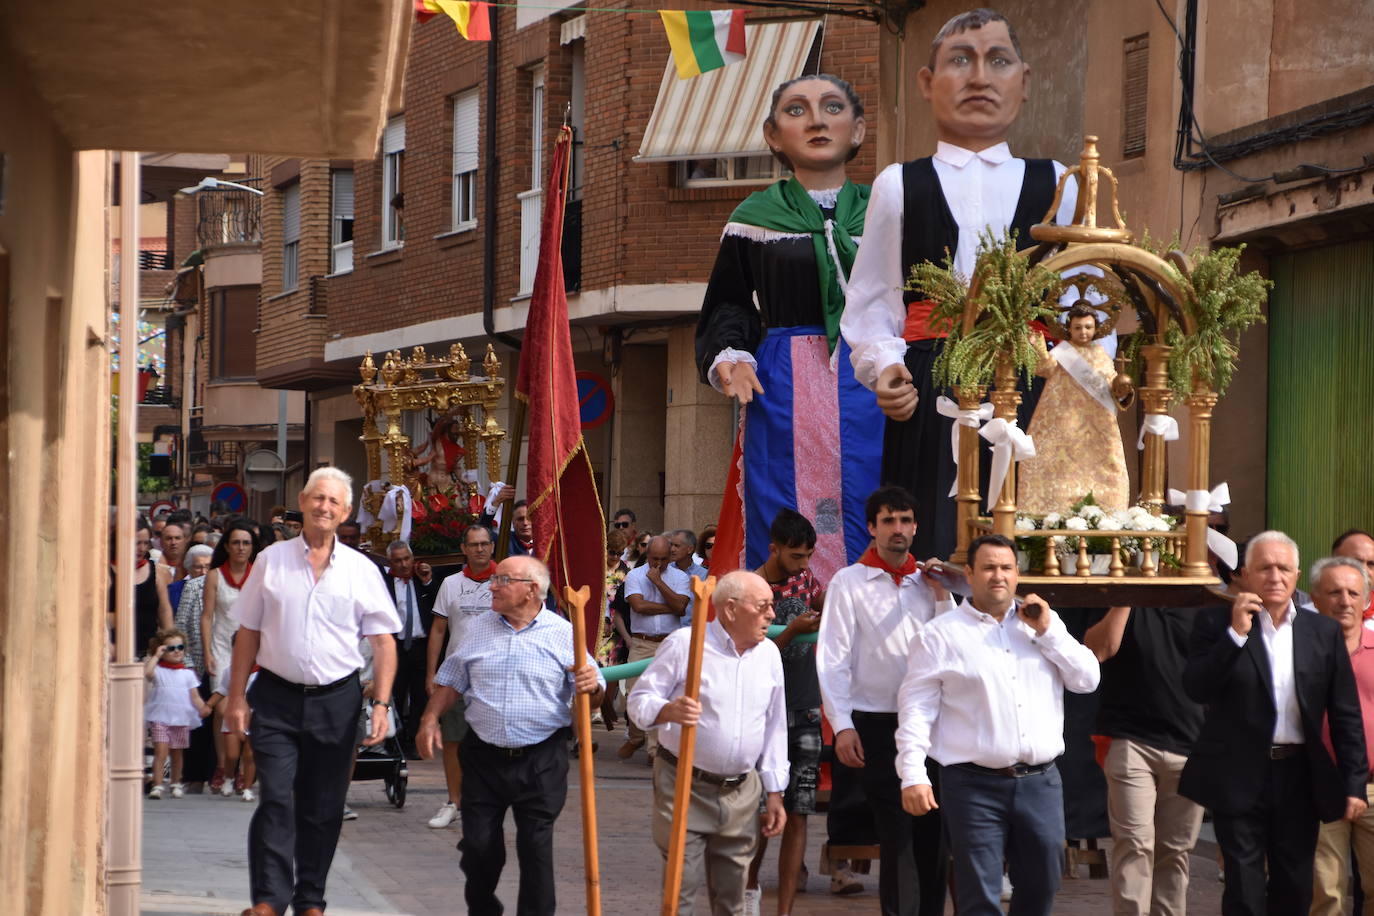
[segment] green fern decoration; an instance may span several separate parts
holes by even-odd
[[[967,281],[953,269],[952,256],[947,256],[942,266],[927,261],[912,267],[906,289],[917,290],[933,303],[931,323],[935,329],[949,334],[944,348],[933,367],[933,379],[938,385],[957,389],[991,386],[1000,359],[1010,358],[1013,369],[1030,379],[1038,364],[1038,355],[1026,331],[1030,321],[1054,321],[1058,310],[1046,298],[1058,282],[1055,274],[1017,254],[1015,234],[998,239],[989,229],[980,235],[974,275],[979,279],[979,314],[971,332],[964,334],[963,316],[968,299]]]

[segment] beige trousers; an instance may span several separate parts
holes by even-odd
[[[1353,845],[1360,874],[1361,885],[1365,890],[1364,916],[1374,916],[1374,809],[1369,809],[1353,824],[1344,820],[1321,825],[1314,863],[1313,899],[1310,916],[1341,916],[1351,911],[1352,903],[1350,892],[1350,853]],[[1374,789],[1366,788],[1368,799],[1374,802]]]
[[[692,916],[698,891],[704,879],[707,886],[712,916],[736,916],[742,912],[748,869],[757,848],[761,780],[756,771],[752,771],[742,783],[732,788],[721,788],[694,779],[688,808],[683,867],[678,912],[680,916]],[[677,767],[658,755],[653,768],[654,806],[652,822],[653,839],[666,860],[670,841]]]
[[[646,751],[651,754],[656,752],[658,744],[656,729],[646,731],[638,726],[627,713],[626,717],[627,729],[627,736],[630,741],[644,744]],[[662,642],[645,639],[632,635],[627,658],[627,663],[654,657]],[[624,691],[628,710],[628,696],[638,681],[637,677],[626,680]]]
[[[1116,738],[1112,742],[1103,767],[1108,787],[1108,812],[1113,841],[1111,860],[1112,913],[1116,916],[1181,916],[1185,913],[1189,870],[1189,856],[1200,830],[1202,807],[1178,794],[1178,782],[1187,757],[1128,739]]]

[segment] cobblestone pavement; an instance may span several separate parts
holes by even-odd
[[[329,881],[330,916],[356,916],[363,913],[450,914],[465,912],[456,843],[461,833],[456,825],[444,830],[429,829],[425,823],[445,800],[441,766],[435,761],[411,762],[406,806],[398,810],[387,801],[381,781],[356,782],[349,791],[349,803],[360,818],[346,823]],[[246,905],[248,890],[245,837],[253,806],[234,800],[189,795],[186,799],[145,802],[143,912],[161,914],[236,914]],[[603,914],[611,916],[657,912],[661,861],[649,833],[650,772],[641,753],[627,763],[616,758],[621,736],[599,731],[596,763]],[[560,915],[586,912],[579,788],[575,760],[571,767],[568,800],[555,832],[555,855]],[[828,894],[828,879],[818,873],[819,832],[812,835],[807,857],[811,872],[807,892],[799,897],[792,916],[876,913],[876,862],[863,894],[842,899]],[[1197,914],[1219,913],[1221,889],[1213,844],[1203,841],[1193,858],[1188,911]],[[1110,913],[1107,881],[1085,877],[1065,880],[1055,911],[1070,916]],[[513,826],[507,821],[508,863],[501,878],[500,895],[509,913],[514,913],[518,882]],[[764,915],[775,914],[776,847],[774,843],[763,871]]]

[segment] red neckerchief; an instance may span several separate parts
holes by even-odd
[[[1372,597],[1369,606],[1363,611],[1363,619],[1367,621],[1374,617],[1374,597]]]
[[[136,570],[142,569],[147,565],[149,561],[147,558],[144,558],[136,561]]]
[[[253,563],[249,563],[246,568],[242,578],[236,581],[233,577],[226,563],[220,570],[222,576],[230,587],[240,591],[246,581],[251,571]]]
[[[261,666],[257,664],[254,664],[249,674],[258,672],[261,670]]]
[[[485,582],[489,580],[494,573],[496,564],[489,563],[484,573],[474,573],[470,568],[465,566],[462,573],[473,582]]]
[[[161,667],[172,669],[184,669],[188,667],[183,663],[171,663],[163,660],[159,660],[158,665]]]
[[[882,559],[875,547],[870,546],[864,554],[858,560],[859,564],[879,569],[891,575],[895,584],[900,586],[902,579],[916,572],[917,566],[914,557],[908,553],[901,567],[895,568]]]

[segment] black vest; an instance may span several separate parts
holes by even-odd
[[[953,256],[958,244],[958,227],[950,211],[931,158],[925,157],[904,163],[902,169],[904,196],[902,250],[903,278],[907,277],[912,266],[926,261],[941,264],[947,255]],[[1014,230],[1020,249],[1031,245],[1030,227],[1041,221],[1053,202],[1057,183],[1051,159],[1026,159],[1022,187],[1009,232]],[[903,290],[903,301],[908,304],[923,299],[924,295],[919,290]]]

